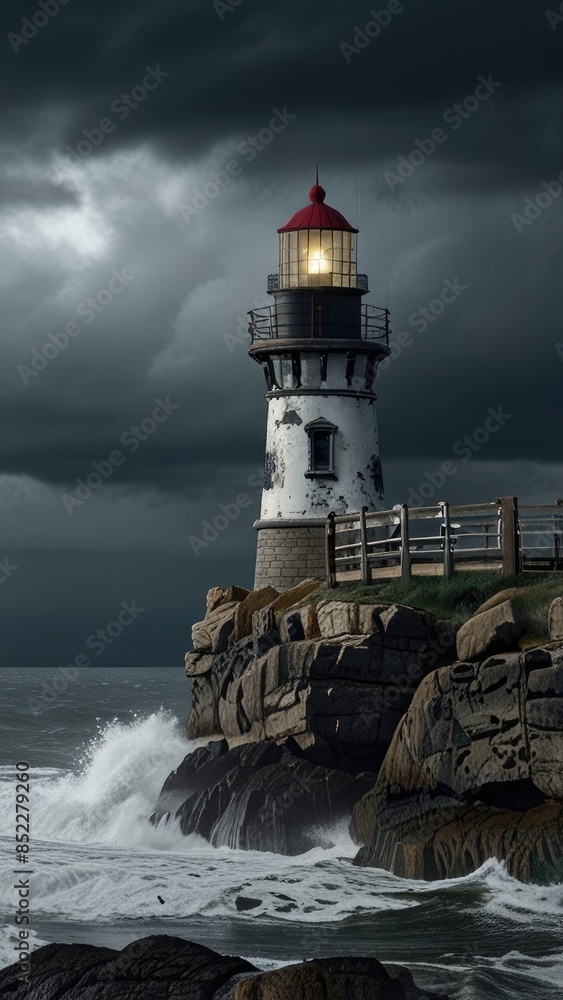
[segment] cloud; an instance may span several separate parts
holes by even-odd
[[[3,551],[22,566],[0,595],[15,624],[39,616],[50,637],[49,663],[92,631],[92,614],[106,621],[138,580],[153,611],[142,642],[127,635],[128,658],[152,663],[159,642],[147,636],[167,632],[161,648],[180,662],[191,619],[200,616],[206,585],[252,582],[257,503],[196,560],[187,540],[211,514],[238,494],[263,460],[266,413],[263,375],[245,353],[245,310],[267,301],[266,278],[277,266],[277,227],[306,202],[317,159],[329,201],[360,227],[360,267],[370,276],[370,301],[390,307],[395,335],[405,330],[412,338],[377,379],[380,435],[388,501],[399,502],[422,475],[450,457],[453,444],[478,428],[489,408],[503,406],[512,417],[451,483],[451,499],[489,499],[513,491],[534,501],[560,494],[558,434],[561,426],[560,239],[563,197],[556,198],[518,233],[512,220],[562,170],[560,39],[539,11],[515,12],[512,4],[411,4],[347,64],[339,47],[370,19],[369,7],[361,3],[312,5],[240,3],[221,21],[209,0],[80,5],[72,0],[16,53],[6,39],[0,73],[4,95],[0,181],[1,392]],[[149,417],[157,399],[169,396],[179,408],[118,467],[104,486],[69,517],[60,498],[118,448],[123,435]],[[490,75],[502,84],[455,128],[443,116]],[[19,663],[44,663],[42,637],[32,629],[18,642],[13,625],[6,647]],[[391,190],[387,177],[440,127],[448,136]],[[284,108],[295,118],[250,156],[248,143]],[[467,287],[442,313],[419,322],[449,280]],[[4,36],[34,12],[10,1],[2,11]],[[139,101],[148,66],[169,74]],[[241,167],[215,194],[210,192],[234,160]],[[115,272],[134,276],[108,299]],[[179,206],[208,203],[186,219]],[[122,94],[138,104],[124,117]]]

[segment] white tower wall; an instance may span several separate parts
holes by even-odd
[[[347,394],[302,395],[297,393],[269,399],[266,447],[265,475],[260,521],[316,519],[324,520],[329,512],[340,514],[359,512],[364,505],[371,510],[383,509],[383,488],[377,431],[375,399]],[[334,436],[334,478],[306,476],[309,465],[309,437],[304,428],[321,417],[337,426]]]

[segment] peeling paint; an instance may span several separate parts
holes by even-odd
[[[267,452],[265,458],[263,489],[265,491],[273,490],[274,483],[274,479],[277,469],[277,457],[275,453],[271,452]]]
[[[291,409],[286,411],[286,412],[280,421],[276,421],[276,425],[279,427],[281,425],[300,425],[304,422],[295,409]]]
[[[377,455],[372,455],[370,469],[372,480],[377,491],[382,495],[384,491],[383,476],[382,471],[381,458]]]

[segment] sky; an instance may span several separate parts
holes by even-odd
[[[524,503],[563,498],[562,415],[563,346],[561,277],[563,12],[521,0],[393,0],[386,4],[252,0],[118,0],[4,0],[1,13],[0,228],[1,338],[0,598],[3,666],[84,666],[181,666],[193,623],[204,616],[206,590],[211,586],[252,585],[267,411],[263,374],[247,355],[246,310],[267,303],[266,276],[277,269],[277,228],[307,202],[317,162],[328,201],[359,228],[359,269],[370,276],[369,302],[390,308],[394,349],[376,383],[380,443],[388,506],[414,498],[420,485],[438,481],[444,461],[456,468],[433,496],[459,504],[517,494]]]

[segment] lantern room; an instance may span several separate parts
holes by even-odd
[[[311,204],[295,213],[287,223],[279,229],[279,270],[278,289],[283,289],[328,286],[344,288],[357,288],[356,237],[358,230],[354,229],[338,211],[325,204],[326,192],[317,182],[309,193]]]

